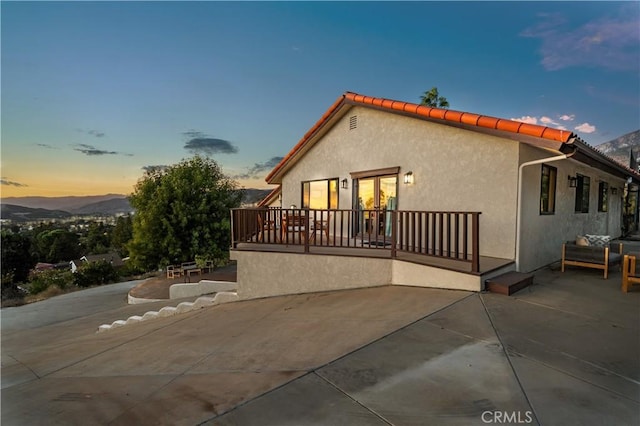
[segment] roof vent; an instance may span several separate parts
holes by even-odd
[[[353,116],[351,116],[349,120],[349,130],[353,130],[357,128],[357,116],[355,115]]]

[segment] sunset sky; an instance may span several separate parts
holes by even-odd
[[[248,188],[267,188],[264,177],[344,91],[417,103],[422,93],[435,85],[455,109],[569,129],[594,146],[640,128],[640,3],[636,2],[494,2],[346,2],[2,2],[1,160],[2,196],[129,194],[148,166],[173,164],[198,152],[216,159],[226,173]]]

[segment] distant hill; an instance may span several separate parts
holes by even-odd
[[[114,215],[120,213],[131,213],[134,211],[127,198],[114,198],[92,203],[81,206],[81,207],[72,209],[71,212],[75,214],[99,214]]]
[[[267,196],[271,191],[271,189],[243,189],[243,196],[242,203],[246,205],[251,204],[257,203]]]
[[[121,194],[105,194],[107,195],[85,196],[48,197],[37,196],[23,197],[10,197],[2,198],[2,204],[6,203],[25,207],[36,208],[40,208],[52,210],[63,210],[71,212],[77,209],[80,209],[90,204],[113,199],[124,199],[127,197]]]
[[[597,149],[624,165],[628,166],[629,164],[630,152],[632,149],[637,160],[640,150],[640,130],[636,130],[605,143],[596,146]]]
[[[50,219],[59,219],[71,217],[73,215],[69,212],[60,210],[53,210],[38,208],[32,208],[9,204],[3,204],[0,205],[0,217],[5,220],[11,220],[15,222],[23,222],[35,220]]]
[[[24,220],[43,219],[65,217],[72,215],[84,215],[97,214],[114,215],[120,213],[129,213],[134,211],[126,196],[121,194],[107,194],[96,196],[43,197],[9,197],[1,199],[2,211],[2,218],[8,219],[25,217],[34,219],[24,219]],[[272,190],[266,189],[243,189],[243,198],[242,203],[246,205],[256,203],[263,199]],[[18,206],[26,210],[18,210]]]

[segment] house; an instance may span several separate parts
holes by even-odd
[[[71,271],[75,273],[82,264],[101,261],[107,261],[115,267],[119,267],[124,266],[124,262],[117,252],[110,252],[109,253],[83,256],[79,259],[74,259],[69,262],[69,266],[71,267]]]
[[[586,233],[621,236],[624,188],[640,183],[640,174],[597,151],[570,131],[470,113],[435,108],[347,92],[336,101],[271,172],[266,179],[269,184],[279,185],[261,205],[281,208],[233,210],[232,215],[232,258],[238,261],[238,292],[244,298],[389,284],[410,285],[481,291],[487,279],[508,271],[532,271],[561,259],[561,243]]]

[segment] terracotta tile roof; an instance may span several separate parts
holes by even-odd
[[[440,121],[444,124],[455,125],[474,128],[478,131],[489,131],[510,134],[516,139],[520,138],[539,141],[541,147],[548,146],[547,142],[551,142],[553,146],[560,146],[564,144],[570,144],[577,139],[576,135],[569,131],[531,124],[500,118],[459,111],[430,107],[412,103],[367,96],[345,91],[323,115],[305,134],[293,148],[269,174],[266,178],[267,182],[271,183],[275,176],[307,145],[314,135],[338,113],[344,105],[351,106],[356,105],[365,106],[433,121]],[[622,167],[619,163],[615,163]]]
[[[453,110],[436,108],[410,103],[366,96],[348,92],[343,95],[345,100],[349,100],[357,104],[370,105],[393,111],[406,112],[427,118],[437,119],[452,122],[522,134],[530,136],[534,136],[559,142],[568,142],[574,135],[570,132],[551,128],[544,126],[530,124],[504,119]]]

